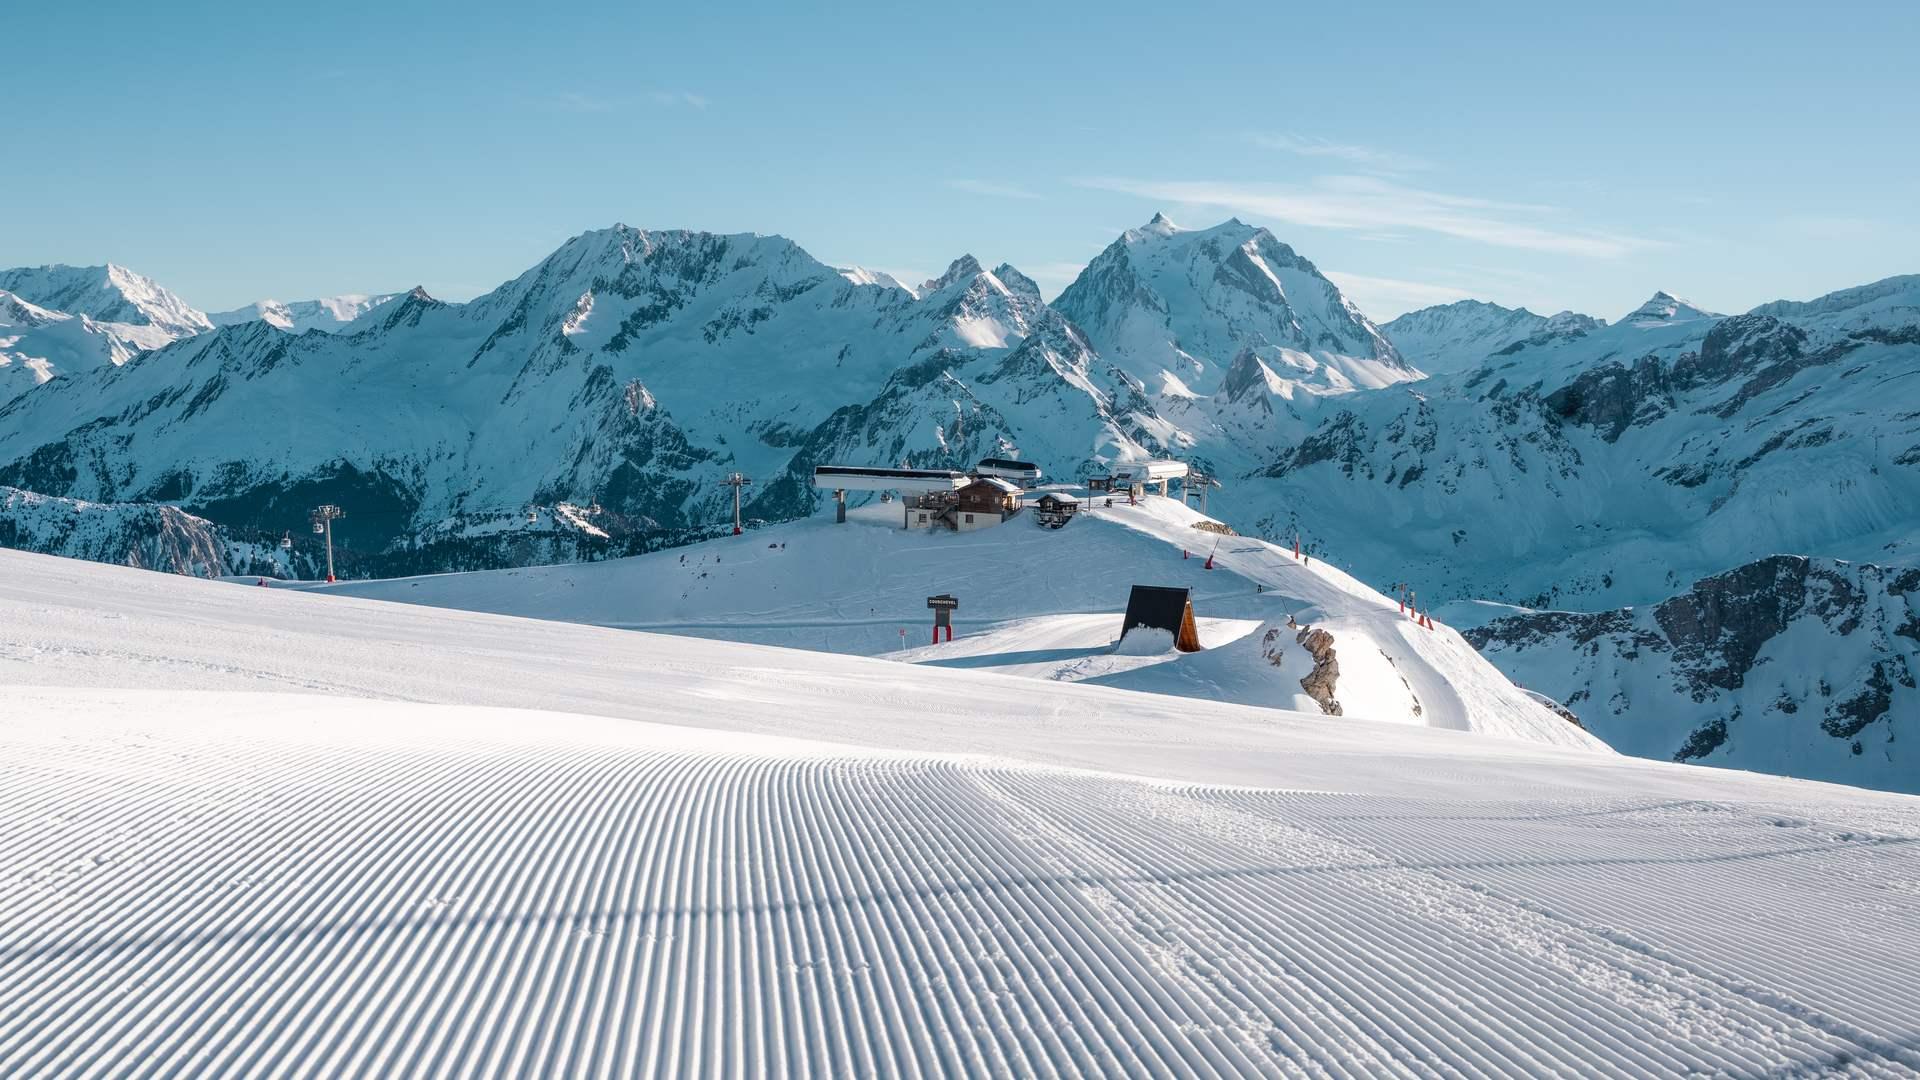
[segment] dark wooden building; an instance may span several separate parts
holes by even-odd
[[[975,480],[954,493],[955,502],[950,514],[950,522],[957,531],[965,531],[999,524],[1018,511],[1021,489],[1017,484],[995,477],[986,477]]]
[[[1031,504],[1038,525],[1057,529],[1065,525],[1080,508],[1079,500],[1070,495],[1048,491]]]
[[[1173,635],[1176,648],[1184,652],[1195,652],[1201,649],[1190,595],[1191,588],[1136,585],[1131,590],[1123,622],[1122,639],[1136,628],[1167,631]]]

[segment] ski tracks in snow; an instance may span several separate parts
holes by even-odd
[[[950,755],[897,753],[533,713],[312,699],[259,723],[255,695],[178,695],[177,718],[127,719],[122,693],[74,725],[0,725],[11,780],[0,793],[0,1075],[1160,1075],[1457,1076],[1912,1073],[1920,981],[1911,942],[1920,896],[1888,885],[1920,878],[1920,854],[1910,840],[1649,797],[1455,801],[1164,784]],[[1800,909],[1768,926],[1744,917],[1791,894]]]

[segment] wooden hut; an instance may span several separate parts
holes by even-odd
[[[1079,500],[1070,495],[1056,492],[1049,492],[1042,495],[1032,503],[1036,520],[1039,525],[1056,529],[1065,525],[1080,508]]]
[[[1173,636],[1175,647],[1181,652],[1195,652],[1201,649],[1192,605],[1190,588],[1135,585],[1131,591],[1123,622],[1122,640],[1135,629],[1164,630]]]
[[[967,531],[999,524],[1018,511],[1021,488],[1016,484],[997,477],[983,477],[968,484],[954,493],[954,506],[949,512],[949,521],[957,531]]]

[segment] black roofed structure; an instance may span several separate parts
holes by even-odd
[[[1183,652],[1195,652],[1201,650],[1190,596],[1191,588],[1133,585],[1124,617],[1121,640],[1136,629],[1164,630],[1172,635],[1177,649]]]

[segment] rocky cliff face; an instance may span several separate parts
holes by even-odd
[[[1776,555],[1710,577],[1652,607],[1591,613],[1527,612],[1493,620],[1465,636],[1516,682],[1564,701],[1601,739],[1628,753],[1920,792],[1920,762],[1911,748],[1920,737],[1920,568],[1898,568]]]
[[[237,539],[215,523],[167,505],[94,503],[50,497],[0,486],[0,547],[16,548],[185,575],[211,578],[233,575],[289,576],[299,556],[279,551],[266,541]]]

